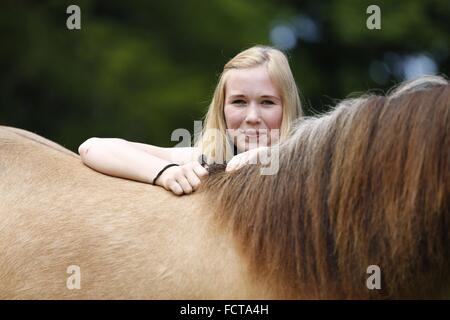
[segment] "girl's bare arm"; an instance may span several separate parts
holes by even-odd
[[[200,179],[207,175],[207,171],[198,162],[192,161],[197,156],[198,152],[196,148],[163,148],[140,143],[130,142],[124,139],[112,138],[90,138],[80,145],[79,152],[83,163],[95,170],[108,175],[139,181],[147,183],[151,183],[160,170],[170,163],[177,163],[181,167],[172,167],[165,171],[157,180],[157,184],[177,194],[189,193],[196,189],[200,183]]]

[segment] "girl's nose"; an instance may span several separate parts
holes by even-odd
[[[255,103],[251,103],[248,108],[245,121],[250,124],[254,124],[262,122],[261,121],[258,107]]]

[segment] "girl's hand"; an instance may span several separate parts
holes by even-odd
[[[263,154],[261,153],[267,154],[268,150],[268,147],[257,147],[259,148],[252,149],[234,156],[228,163],[226,168],[226,172],[231,172],[229,171],[237,170],[242,167],[248,164],[257,164],[257,162],[262,160],[257,156]]]
[[[171,167],[164,171],[161,176],[157,179],[156,184],[162,186],[167,190],[171,191],[177,195],[189,194],[196,190],[199,186],[202,180],[208,176],[208,172],[205,168],[201,166],[199,162],[194,161],[183,165]]]

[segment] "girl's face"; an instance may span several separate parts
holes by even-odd
[[[258,147],[271,145],[278,136],[279,132],[270,129],[280,129],[282,120],[282,103],[281,98],[277,90],[271,81],[265,65],[244,69],[233,69],[228,71],[228,78],[225,84],[225,99],[224,110],[225,120],[229,135],[239,151],[242,152]]]

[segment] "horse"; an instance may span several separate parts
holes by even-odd
[[[348,299],[447,298],[449,292],[450,238],[450,86],[443,77],[425,77],[404,84],[387,95],[369,95],[343,101],[325,115],[300,118],[290,137],[279,145],[279,169],[275,174],[261,175],[262,164],[247,165],[234,172],[225,172],[221,166],[211,166],[211,173],[199,190],[190,195],[179,197],[152,185],[107,176],[92,170],[82,164],[78,155],[55,143],[31,132],[4,126],[0,127],[0,299]],[[381,278],[379,287],[370,287],[368,269],[377,266]],[[79,287],[69,286],[73,270],[79,270]]]
[[[230,234],[217,231],[212,222],[213,212],[203,201],[202,196],[188,197],[177,197],[158,187],[132,181],[119,179],[100,174],[83,165],[78,155],[53,142],[27,131],[1,126],[0,134],[0,299],[197,299],[251,298],[259,296],[258,290],[262,290],[263,284],[252,286],[244,270],[242,258],[237,255]],[[68,289],[67,280],[70,275],[66,272],[70,266],[79,266],[82,284],[79,289]],[[264,289],[268,297],[272,293]]]

